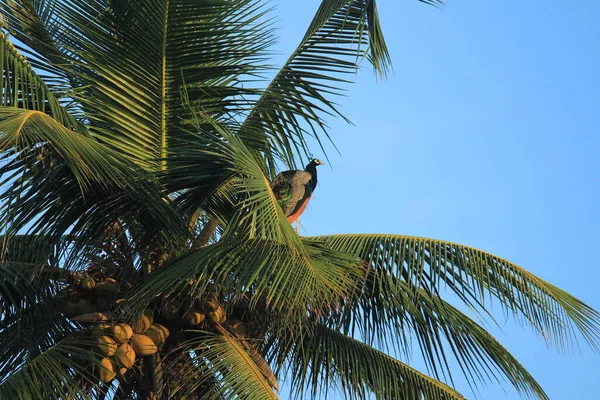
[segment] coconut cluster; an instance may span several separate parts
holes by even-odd
[[[196,301],[191,306],[187,307],[172,301],[166,303],[161,307],[160,316],[166,320],[180,325],[197,326],[206,320],[216,324],[223,324],[227,319],[225,306],[219,302],[218,296],[215,292],[211,292],[206,295],[203,301]]]
[[[114,321],[114,315],[103,313],[93,313],[71,318],[74,321],[90,325],[88,329],[93,340],[94,346],[92,350],[100,359],[96,369],[97,376],[101,382],[108,383],[114,379],[117,374],[124,375],[140,358],[150,356],[157,352],[159,347],[166,341],[170,334],[169,329],[162,325],[154,322],[154,312],[148,308],[143,315],[128,323]]]
[[[121,284],[111,277],[96,281],[92,276],[84,276],[74,281],[67,300],[63,306],[62,310],[64,315],[70,318],[94,312],[102,312],[112,308],[115,304],[119,302],[121,293]]]
[[[99,362],[95,364],[96,376],[102,383],[109,383],[119,375],[122,376],[135,365],[140,358],[150,356],[158,352],[169,336],[170,330],[187,329],[202,325],[203,329],[215,324],[222,325],[227,321],[226,308],[216,292],[209,292],[200,300],[165,301],[154,305],[155,309],[146,309],[144,314],[132,320],[125,320],[113,312],[122,301],[121,285],[115,279],[107,278],[97,281],[88,276],[76,281],[63,307],[63,313],[73,321],[86,326],[92,337],[93,347],[92,351],[98,356]],[[238,321],[230,321],[228,326],[240,331],[243,325]]]

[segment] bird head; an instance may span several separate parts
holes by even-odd
[[[318,159],[315,158],[314,157],[306,167],[306,169],[309,169],[309,167],[315,167],[321,165],[325,165],[325,163]]]

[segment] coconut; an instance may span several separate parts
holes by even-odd
[[[162,325],[158,324],[154,324],[158,330],[159,329],[162,333],[165,340],[167,339],[170,334],[170,333],[169,329]]]
[[[112,319],[113,315],[112,313],[106,313],[92,312],[92,313],[80,315],[76,317],[71,318],[73,322],[74,321],[82,323],[86,323],[106,321]]]
[[[133,336],[133,331],[132,327],[124,323],[120,323],[115,325],[111,329],[111,334],[114,340],[118,343],[124,343],[130,340]]]
[[[180,315],[179,311],[179,307],[174,303],[165,303],[161,309],[161,316],[167,320],[171,321],[179,319]]]
[[[217,310],[220,304],[218,298],[218,296],[216,292],[212,292],[208,294],[203,303],[204,309],[208,312],[213,312]]]
[[[63,306],[62,311],[65,316],[69,318],[70,318],[74,317],[78,315],[77,312],[78,312],[77,307],[77,302],[76,302],[72,300],[68,300]]]
[[[208,317],[211,321],[215,323],[220,324],[226,321],[226,314],[224,308],[220,306],[213,312],[208,313]]]
[[[107,310],[112,306],[114,302],[113,301],[110,297],[101,297],[97,299],[97,301],[96,310],[100,312],[106,311]]]
[[[99,295],[116,294],[120,294],[120,284],[115,280],[111,278],[107,278],[102,281],[95,284],[95,290]]]
[[[152,340],[154,344],[159,345],[165,342],[161,332],[158,330],[151,327],[149,330],[144,333],[144,334]]]
[[[157,345],[164,343],[166,339],[169,335],[169,332],[167,328],[159,324],[153,324],[148,331],[143,334],[147,336]]]
[[[231,328],[239,334],[243,336],[247,336],[247,327],[245,323],[241,321],[237,320],[235,321],[231,321],[230,324]]]
[[[91,304],[89,300],[90,299],[85,299],[81,298],[77,303],[76,310],[76,316],[78,316],[93,312],[94,308]]]
[[[116,374],[114,370],[114,366],[109,358],[103,358],[100,362],[100,364],[97,369],[99,379],[104,383],[108,383],[115,378]]]
[[[117,361],[119,366],[125,368],[131,368],[135,361],[136,354],[133,347],[126,343],[122,343],[117,349],[115,353],[115,358]]]
[[[91,328],[91,334],[95,336],[100,336],[105,334],[112,326],[112,324],[105,322],[101,322]]]
[[[145,332],[149,329],[153,322],[153,313],[151,309],[146,309],[144,315],[139,317],[131,322],[131,326],[135,332],[139,334]]]
[[[96,340],[96,347],[104,356],[109,357],[115,354],[116,348],[117,350],[117,345],[113,339],[108,336],[99,336]]]
[[[139,335],[135,335],[132,341],[132,346],[135,351],[136,355],[143,357],[151,355],[157,352],[158,348],[157,347],[150,337],[142,334],[137,334]]]
[[[90,291],[94,289],[96,285],[96,283],[94,279],[90,277],[86,277],[81,280],[80,285],[81,289],[85,291]]]
[[[184,317],[186,322],[190,325],[195,326],[200,324],[205,318],[205,313],[204,315],[200,310],[194,307],[192,308],[186,312],[185,317]]]

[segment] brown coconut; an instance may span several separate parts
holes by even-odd
[[[213,322],[219,324],[221,324],[226,321],[226,314],[224,308],[220,305],[215,311],[208,313],[208,318]]]
[[[72,300],[68,300],[63,306],[62,311],[65,316],[69,318],[70,318],[74,317],[78,315],[78,311],[77,306],[78,303]]]
[[[96,283],[94,279],[90,277],[86,277],[81,280],[80,285],[81,289],[85,291],[90,291],[94,289],[96,285]]]
[[[113,326],[112,327],[110,332],[114,340],[118,343],[123,343],[127,342],[132,338],[134,333],[132,327],[124,323],[120,323]]]
[[[93,307],[88,299],[81,299],[77,302],[76,311],[76,316],[84,315],[90,313],[94,311],[94,307]]]
[[[120,284],[115,280],[111,278],[107,278],[102,281],[96,283],[95,288],[95,292],[100,295],[115,294],[120,294]]]
[[[96,340],[96,347],[104,356],[109,357],[115,354],[117,347],[117,345],[113,339],[108,336],[104,335],[105,336],[99,336]]]
[[[153,342],[157,345],[164,343],[166,339],[170,334],[169,330],[165,327],[159,324],[153,324],[148,331],[143,334],[150,337]]]
[[[112,324],[107,322],[101,322],[94,326],[91,330],[91,334],[95,336],[101,336],[106,334],[108,330],[112,327]]]
[[[201,312],[201,310],[195,307],[194,307],[189,310],[185,314],[184,318],[187,324],[194,326],[199,325],[205,318],[205,314]]]
[[[135,362],[136,354],[133,347],[126,343],[122,343],[117,349],[115,353],[115,358],[117,361],[119,366],[127,369],[131,367]]]
[[[132,346],[137,356],[143,357],[151,355],[157,352],[158,348],[151,338],[147,336],[142,334],[134,335],[132,342]]]
[[[241,321],[237,320],[235,321],[230,321],[230,324],[231,328],[239,334],[245,336],[247,335],[247,327],[245,323]]]
[[[204,300],[203,305],[204,309],[208,312],[213,312],[217,310],[220,304],[217,293],[216,292],[212,292],[208,294]]]
[[[116,375],[113,364],[109,358],[103,358],[100,362],[100,364],[97,369],[98,374],[98,378],[104,383],[109,383],[113,379],[114,379]]]
[[[131,326],[136,333],[140,334],[145,332],[149,329],[153,322],[153,313],[151,309],[146,309],[144,314],[131,322]]]
[[[170,302],[163,305],[161,309],[161,316],[167,320],[172,321],[179,319],[180,315],[179,309],[178,305],[175,304]]]

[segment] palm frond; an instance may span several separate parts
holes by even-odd
[[[93,139],[70,130],[40,111],[5,107],[0,109],[0,150],[4,155],[5,164],[2,168],[5,189],[0,198],[5,206],[2,212],[2,225],[13,234],[27,227],[31,232],[46,235],[60,239],[65,232],[94,232],[94,238],[120,218],[130,224],[141,224],[149,235],[160,234],[170,241],[180,240],[185,233],[185,227],[181,226],[179,216],[164,197],[155,179],[118,154]],[[82,240],[90,234],[81,236]]]
[[[576,331],[580,332],[590,345],[598,349],[600,337],[600,314],[577,298],[508,261],[489,253],[449,242],[401,235],[333,235],[309,238],[323,242],[330,248],[351,254],[367,261],[375,271],[383,271],[404,281],[411,287],[422,288],[437,294],[442,288],[442,283],[468,305],[474,308],[485,308],[486,297],[498,299],[505,311],[530,324],[549,341],[562,346],[576,339]]]
[[[184,149],[179,149],[173,153],[173,171],[168,170],[161,174],[164,185],[172,190],[179,190],[177,202],[187,209],[197,210],[210,195],[210,204],[206,205],[214,214],[219,214],[218,208],[225,209],[228,215],[220,215],[222,220],[227,222],[224,233],[225,237],[243,235],[250,238],[258,237],[282,243],[292,244],[301,249],[300,240],[287,220],[270,187],[270,182],[262,168],[260,162],[240,138],[225,126],[214,119],[206,118],[206,123],[211,125],[214,133],[205,132],[201,135],[196,135],[196,144],[191,143]]]
[[[64,338],[44,349],[39,349],[39,353],[23,359],[14,361],[9,372],[0,376],[0,398],[23,400],[45,399],[60,400],[68,398],[91,398],[83,395],[98,385],[98,379],[94,377],[91,367],[95,362],[92,353],[89,349],[94,345],[89,336],[75,334]]]
[[[343,76],[357,71],[360,61],[367,55],[378,72],[383,76],[389,66],[390,60],[377,15],[375,0],[323,0],[303,39],[257,101],[240,129],[239,133],[242,138],[263,134],[263,145],[270,154],[265,154],[268,159],[275,153],[289,166],[295,166],[295,154],[304,157],[311,153],[306,139],[311,136],[317,139],[322,149],[321,138],[324,133],[328,137],[324,116],[341,115],[330,97],[342,94],[343,90],[339,88],[340,84],[348,82]]]
[[[49,114],[57,121],[66,127],[85,134],[85,129],[61,104],[59,100],[46,84],[38,75],[24,57],[9,40],[7,35],[0,33],[0,69],[3,71],[0,84],[3,89],[0,93],[0,106],[7,107],[15,107]]]
[[[18,317],[21,311],[34,306],[41,301],[45,301],[51,298],[55,292],[56,285],[51,281],[54,279],[67,278],[67,276],[56,276],[48,274],[41,274],[45,267],[56,266],[64,253],[60,248],[62,243],[56,244],[52,238],[21,235],[14,236],[0,236],[0,316],[5,317],[5,322],[14,316]],[[42,311],[41,315],[49,314]]]
[[[287,360],[292,378],[292,391],[303,397],[307,389],[313,397],[323,394],[327,395],[328,390],[335,387],[339,388],[347,398],[356,399],[368,398],[371,393],[376,399],[429,400],[464,400],[463,396],[452,388],[357,340],[321,325],[316,325],[305,336],[303,341],[296,343],[289,351]]]
[[[67,93],[71,86],[70,81],[71,77],[66,75],[65,70],[60,67],[68,61],[60,50],[64,51],[60,33],[60,17],[56,11],[60,2],[55,0],[0,0],[0,9],[5,18],[4,28],[16,39],[15,44],[25,56],[27,60],[37,71],[41,71],[45,76],[49,89],[58,97]]]
[[[278,399],[270,384],[257,363],[241,342],[224,329],[220,329],[219,334],[203,332],[195,339],[190,340],[182,344],[181,348],[193,352],[196,356],[191,372],[177,384],[183,388],[180,392],[176,390],[169,394],[175,398],[186,398],[200,387],[209,383],[214,389],[210,393],[205,393],[202,398],[211,399],[233,398],[256,399]]]
[[[68,72],[78,80],[72,96],[79,102],[90,124],[91,132],[140,165],[150,168],[164,168],[169,145],[176,146],[179,139],[187,137],[181,127],[187,126],[187,104],[216,118],[238,111],[246,96],[255,92],[238,84],[264,69],[261,65],[264,50],[272,41],[267,23],[261,17],[264,11],[257,0],[248,0],[233,2],[223,0],[206,2],[183,0],[160,1],[154,0],[143,2],[128,0],[118,2],[71,0],[56,5],[61,25],[60,41],[65,44],[63,53],[69,58]]]
[[[355,298],[348,298],[338,314],[326,319],[328,326],[333,327],[353,336],[358,336],[369,344],[375,343],[383,347],[396,349],[409,358],[412,352],[412,340],[416,339],[429,371],[437,378],[443,377],[452,381],[453,374],[448,363],[447,352],[453,354],[469,383],[474,386],[482,382],[499,381],[499,376],[504,375],[518,391],[532,398],[547,400],[547,396],[541,387],[520,363],[487,331],[462,312],[429,291],[415,287],[383,270],[371,272],[361,292],[357,292]]]
[[[231,305],[244,299],[251,293],[254,303],[263,300],[270,309],[305,317],[309,314],[320,315],[336,307],[337,299],[350,296],[364,277],[364,268],[356,259],[314,243],[305,243],[303,252],[298,252],[296,248],[281,243],[259,239],[250,240],[228,240],[204,247],[188,254],[159,270],[132,293],[130,306],[140,311],[159,295],[165,298],[178,298],[184,293],[192,298],[199,298],[215,284],[222,288],[227,293],[233,293],[228,299]],[[303,327],[298,326],[298,332]],[[195,282],[190,286],[189,281]]]

